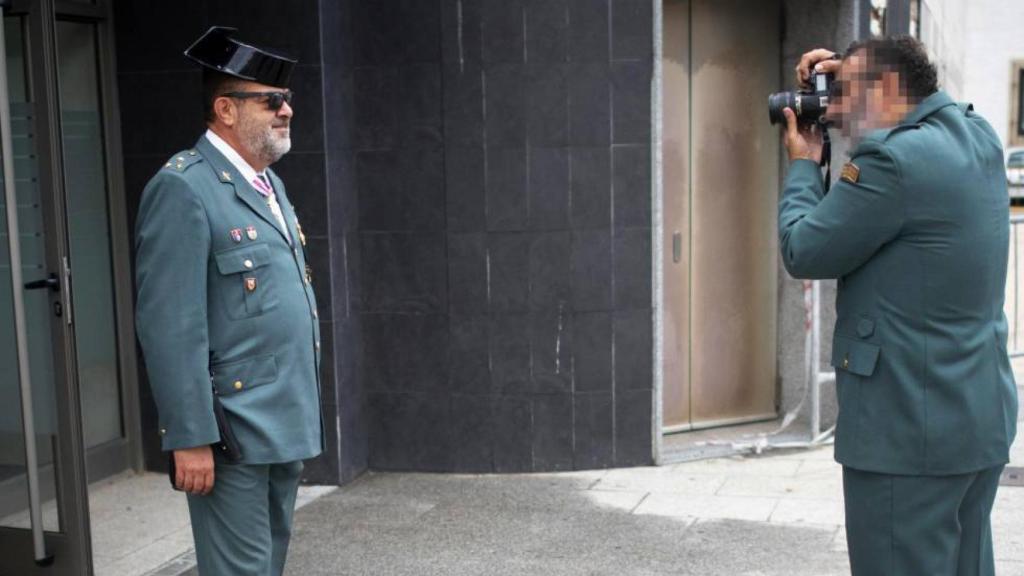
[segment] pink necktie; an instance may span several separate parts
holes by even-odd
[[[252,182],[253,185],[258,192],[263,196],[269,199],[274,196],[274,193],[268,182],[261,175],[257,175]]]

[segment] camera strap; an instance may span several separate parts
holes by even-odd
[[[832,154],[831,147],[831,142],[827,125],[821,121],[818,125],[822,133],[822,142],[823,142],[821,159],[819,166],[825,168],[824,185],[824,193],[827,194],[829,192],[831,183],[831,159]]]

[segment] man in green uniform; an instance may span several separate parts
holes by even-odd
[[[806,81],[811,70],[837,73],[826,118],[853,139],[853,151],[836,184],[826,195],[818,162],[821,154],[821,132],[798,124],[790,109],[784,139],[790,160],[779,211],[780,246],[785,267],[795,278],[838,279],[837,314],[832,359],[836,370],[839,406],[835,455],[844,468],[847,536],[852,573],[859,576],[991,575],[994,571],[990,514],[1001,473],[1016,431],[1017,395],[1006,351],[1007,326],[1003,311],[1008,248],[1008,199],[1000,141],[990,126],[968,105],[958,105],[937,88],[936,72],[921,44],[908,36],[855,42],[841,62],[827,49],[805,53],[798,68],[798,79]]]
[[[305,238],[280,179],[267,167],[290,150],[291,93],[286,89],[294,61],[233,40],[230,28],[212,28],[185,53],[203,67],[207,131],[192,149],[175,154],[151,180],[143,193],[136,226],[137,328],[159,414],[163,449],[172,452],[176,488],[187,492],[200,574],[207,575],[282,574],[303,460],[317,456],[323,450],[319,373],[320,348],[317,310],[304,253]],[[223,410],[223,419],[216,418],[215,406]]]

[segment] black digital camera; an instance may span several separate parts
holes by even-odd
[[[783,110],[787,107],[793,110],[799,123],[824,123],[824,117],[828,107],[830,94],[834,80],[834,73],[819,73],[811,72],[810,77],[811,89],[794,92],[781,92],[770,94],[768,98],[769,119],[771,124],[782,124],[786,122]]]

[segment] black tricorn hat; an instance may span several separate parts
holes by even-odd
[[[213,26],[184,52],[187,57],[208,69],[242,79],[252,81],[271,86],[283,88],[287,87],[291,73],[297,61],[235,40],[231,36],[237,31],[234,27]]]

